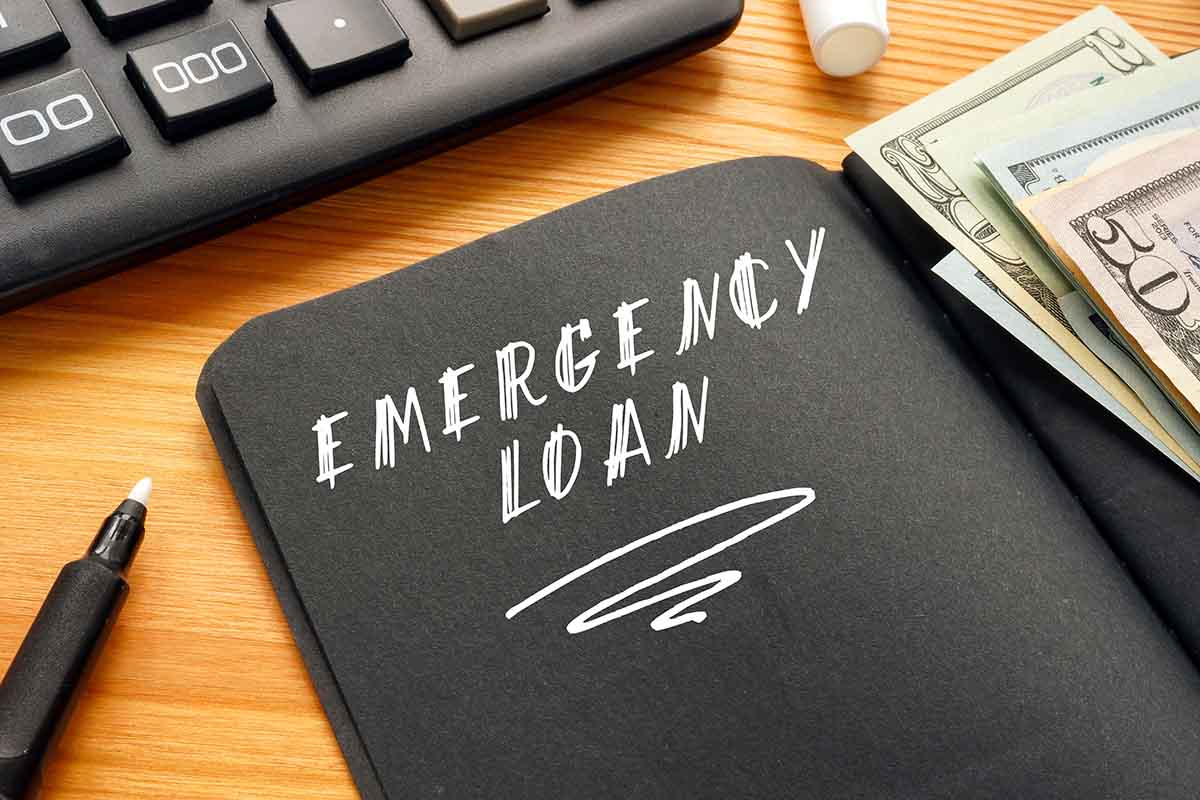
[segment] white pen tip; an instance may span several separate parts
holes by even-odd
[[[150,477],[145,477],[136,483],[128,495],[128,499],[134,500],[147,507],[152,493],[152,481]]]

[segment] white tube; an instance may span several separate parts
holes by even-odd
[[[890,34],[887,23],[887,0],[799,0],[814,59],[821,70],[832,77],[848,77],[867,71],[881,59],[886,50]]]

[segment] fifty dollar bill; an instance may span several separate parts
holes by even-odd
[[[1177,455],[1195,467],[1195,463],[1122,380],[1082,343],[1072,330],[1057,299],[1074,290],[1067,278],[1043,258],[1036,272],[998,232],[994,224],[967,197],[950,174],[978,174],[973,151],[963,151],[954,164],[943,164],[929,152],[940,140],[983,133],[1035,108],[1053,108],[1054,102],[1128,76],[1144,74],[1167,60],[1156,48],[1106,8],[1099,7],[950,86],[851,136],[849,144],[916,212],[960,252],[1000,291],[1137,419]]]
[[[1082,92],[1031,113],[1014,117],[979,130],[928,142],[928,149],[964,194],[1038,275],[1060,269],[1016,210],[1016,202],[1076,178],[1166,134],[1177,134],[1200,124],[1200,53],[1195,53],[1100,87]],[[1166,442],[1173,440],[1195,461],[1200,457],[1194,432],[1165,395],[1122,348],[1116,336],[1073,285],[1060,281],[1055,287],[1056,300],[1074,335],[1135,394],[1162,429],[1154,432]],[[1123,395],[1122,389],[1098,372],[1083,390],[1092,392],[1097,381],[1106,381],[1115,399]],[[1004,175],[995,187],[988,179],[988,166]],[[1016,181],[1016,175],[1037,174],[1033,180]],[[1121,416],[1128,424],[1131,414]]]
[[[1091,301],[1117,329],[1123,338],[1195,428],[1200,429],[1200,134],[1190,133],[1146,154],[1125,161],[1105,171],[1022,202],[1021,209]]]
[[[1168,411],[1179,424],[1168,427],[1168,431],[1192,458],[1185,459],[1178,456],[1157,436],[1134,417],[1043,332],[1000,295],[980,281],[977,270],[958,252],[954,251],[934,268],[933,272],[1055,370],[1073,383],[1164,455],[1200,482],[1196,464],[1200,454],[1200,434],[1190,428],[1158,390],[1153,389],[1167,409],[1153,409],[1156,418],[1166,418]],[[1147,384],[1152,380],[1141,371],[1141,367],[1133,363],[1132,367]]]

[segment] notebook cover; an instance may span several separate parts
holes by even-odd
[[[1113,548],[1196,662],[1200,664],[1200,508],[1200,485],[1090,398],[929,271],[951,250],[856,154],[844,162],[845,174],[907,257],[1005,392]]]
[[[366,797],[693,798],[1192,796],[1200,778],[1200,680],[1021,423],[977,370],[940,312],[900,268],[841,176],[794,159],[748,159],[680,173],[602,196],[360,286],[249,322],[210,359],[197,397],[360,788]],[[407,445],[395,427],[395,467],[377,441],[376,402],[390,394],[402,413],[408,387],[416,388],[431,445],[427,453],[414,416]],[[498,375],[524,375],[524,358],[502,367],[497,353],[525,341],[536,355],[525,392],[500,390]],[[713,338],[700,314],[685,315],[685,281],[694,279],[706,301],[719,274]],[[569,358],[555,359],[563,328],[588,318],[591,335]],[[458,386],[463,408],[446,417],[441,377],[470,363]],[[814,230],[826,231],[804,312],[804,273]],[[573,446],[543,449],[560,425],[578,438],[582,459],[572,482]],[[522,512],[504,520],[505,455],[520,447],[507,478]],[[590,351],[599,351],[587,384],[572,394],[557,384],[581,378]],[[635,456],[612,458],[626,441]],[[676,406],[683,385],[693,402]]]

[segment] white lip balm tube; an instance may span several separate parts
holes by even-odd
[[[832,77],[849,77],[866,71],[875,65],[885,53],[890,35],[887,23],[887,0],[799,0],[814,59],[821,70]]]

